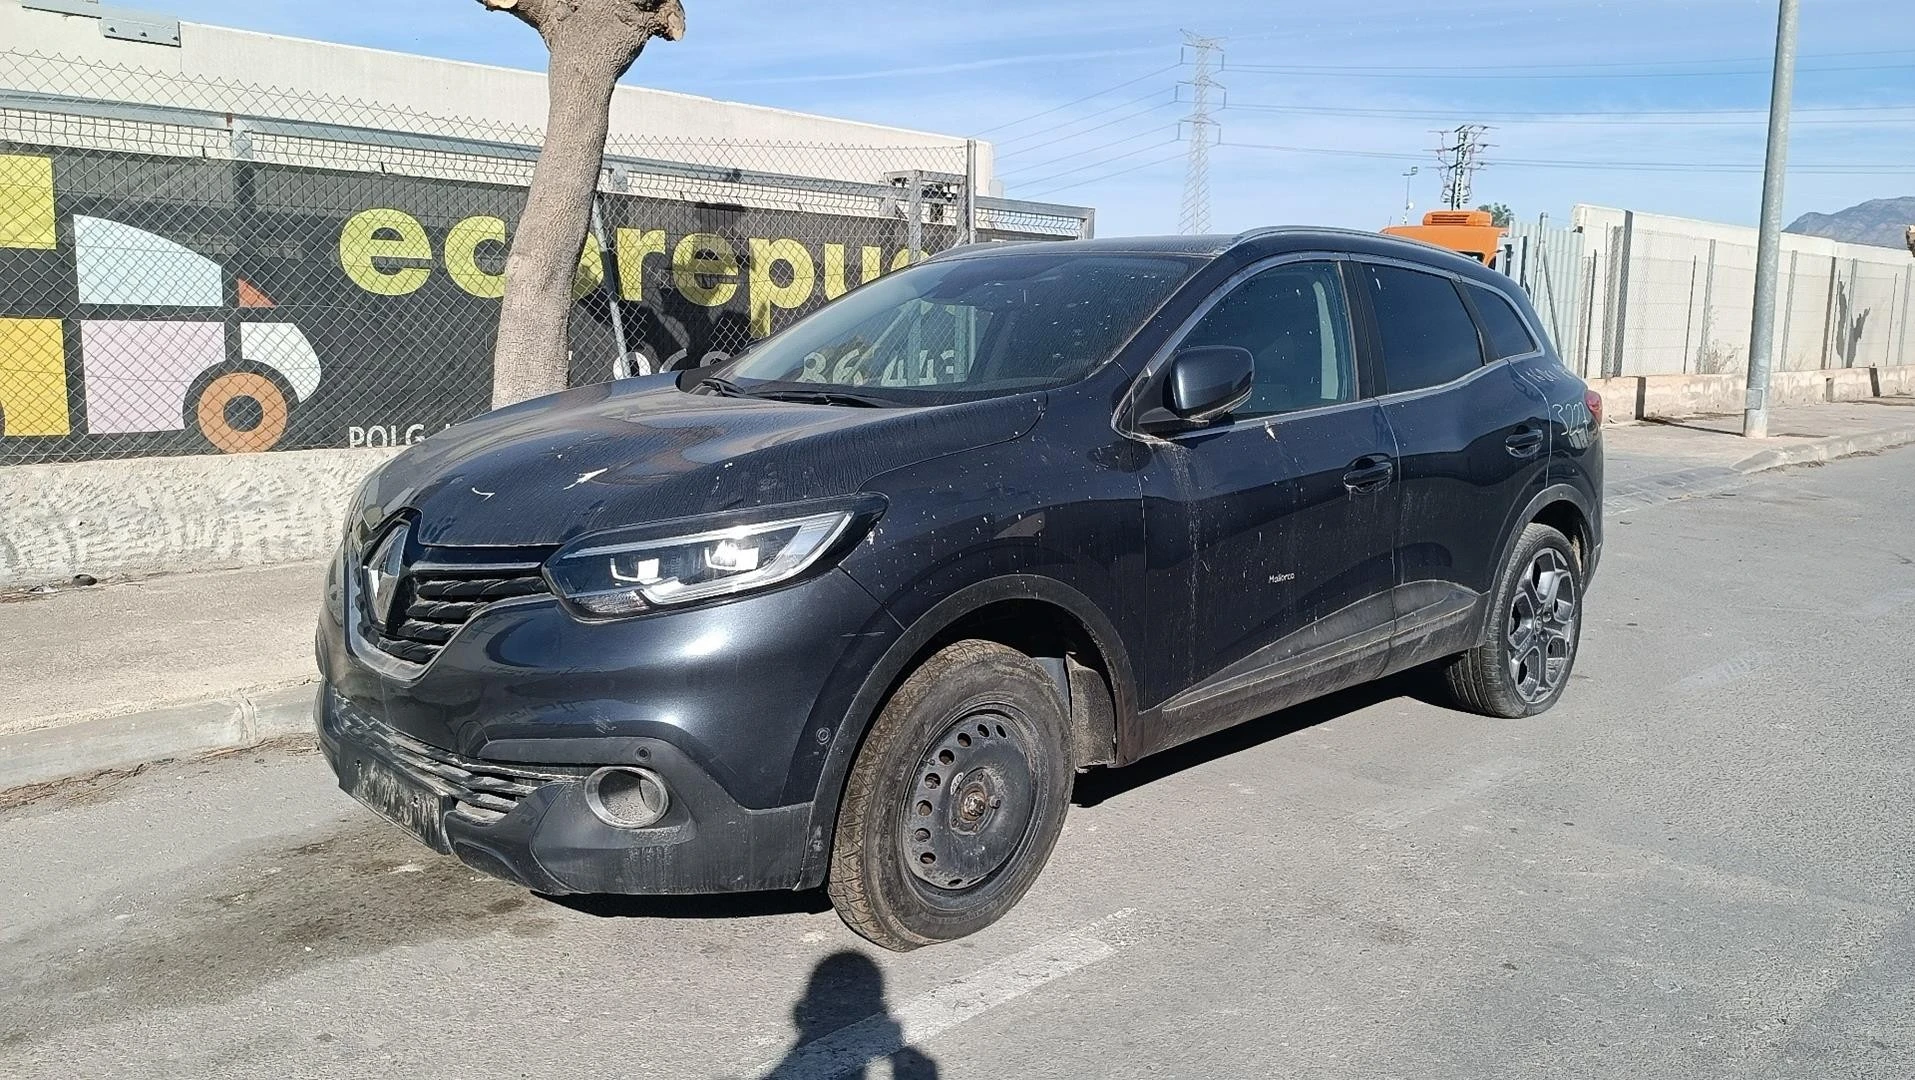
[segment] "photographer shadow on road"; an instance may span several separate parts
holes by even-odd
[[[882,971],[869,956],[846,949],[826,957],[814,967],[803,997],[793,1006],[792,1015],[797,1032],[796,1042],[781,1060],[760,1076],[759,1080],[824,1080],[828,1078],[935,1080],[941,1075],[935,1060],[921,1050],[907,1044],[901,1022],[892,1016],[886,999]]]

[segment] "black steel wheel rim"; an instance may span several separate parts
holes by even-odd
[[[924,754],[906,789],[899,816],[901,849],[907,866],[922,882],[946,892],[973,889],[1005,867],[1026,842],[1036,817],[1038,793],[1033,764],[1033,732],[1023,719],[1007,710],[986,707],[969,711],[946,726]]]

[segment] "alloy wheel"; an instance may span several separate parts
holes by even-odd
[[[1531,705],[1547,700],[1558,690],[1568,673],[1575,644],[1578,609],[1577,588],[1573,570],[1561,551],[1546,546],[1535,555],[1519,583],[1511,602],[1506,633],[1509,673],[1519,696]]]

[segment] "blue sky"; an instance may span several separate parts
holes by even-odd
[[[681,43],[654,42],[626,79],[637,84],[955,134],[984,134],[997,142],[1008,194],[1096,205],[1102,234],[1176,231],[1185,173],[1179,133],[1182,28],[1226,38],[1221,144],[1212,150],[1213,225],[1221,231],[1291,221],[1375,228],[1401,214],[1407,168],[1418,214],[1438,199],[1432,130],[1474,120],[1491,124],[1489,167],[1477,176],[1474,201],[1505,201],[1526,217],[1587,202],[1750,224],[1758,213],[1760,173],[1713,171],[1692,166],[1760,166],[1776,0],[1346,0],[1342,3],[1242,0],[1179,5],[1153,0],[979,1],[964,5],[838,0],[828,4],[731,0],[685,0],[690,32]],[[1915,195],[1915,4],[1905,0],[1807,0],[1804,6],[1786,214],[1836,210],[1868,198]],[[163,9],[191,20],[518,67],[543,68],[543,46],[529,29],[472,1],[169,0]],[[1595,168],[1577,163],[1652,164],[1661,168]]]

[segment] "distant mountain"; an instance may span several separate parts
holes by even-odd
[[[1841,241],[1906,250],[1906,229],[1915,223],[1915,195],[1896,198],[1870,200],[1832,214],[1807,213],[1786,228],[1787,232],[1817,236]]]

